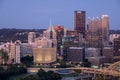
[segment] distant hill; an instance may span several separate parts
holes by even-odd
[[[110,30],[110,34],[120,34],[120,30]]]
[[[46,29],[9,29],[3,28],[5,29],[0,29],[0,42],[10,42],[12,39],[13,42],[17,40],[21,40],[21,42],[25,42],[23,43],[27,42],[28,37],[28,33],[31,32],[35,32],[36,34],[36,36],[38,36],[43,33],[43,31]]]
[[[47,30],[45,29],[11,29],[3,28],[5,29],[0,29],[0,42],[10,42],[12,39],[13,42],[17,40],[22,40],[20,41],[24,43],[27,42],[28,38],[28,33],[31,32],[35,32],[37,37],[41,34],[42,34],[44,30]],[[114,33],[119,34],[120,34],[120,30],[110,30],[110,34],[116,34]]]

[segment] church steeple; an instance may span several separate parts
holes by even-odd
[[[52,22],[51,18],[50,20],[49,26],[47,30],[47,31],[49,35],[50,40],[51,39],[54,39],[55,37],[55,32]]]
[[[50,32],[50,39],[53,39],[53,29],[52,20],[50,20],[50,26],[49,24]]]

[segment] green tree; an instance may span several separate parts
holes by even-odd
[[[48,76],[54,73],[54,71],[49,71],[45,74]]]
[[[42,69],[38,70],[37,76],[38,75],[39,76],[41,80],[46,80],[46,72]]]
[[[62,76],[61,78],[61,75],[52,71],[45,72],[44,70],[40,69],[37,74],[39,76],[40,80],[61,80]]]
[[[29,66],[33,65],[33,56],[24,56],[26,57],[22,57],[21,60],[22,63],[29,67]]]
[[[75,72],[80,74],[81,72],[80,68],[78,71],[78,69],[73,71],[75,71]]]
[[[56,73],[53,73],[48,76],[50,77],[46,79],[48,80],[61,80],[62,78],[60,74]]]
[[[9,65],[7,70],[13,75],[19,75],[20,74],[27,73],[27,70],[25,66],[21,64],[11,64],[10,67]]]
[[[42,69],[38,70],[38,73],[35,75],[30,75],[23,78],[17,79],[20,80],[61,80],[62,78],[60,74],[53,72],[55,71],[50,71],[46,72]]]
[[[66,66],[67,66],[65,61],[63,59],[62,61],[61,59],[60,64],[58,67],[62,68],[66,68]]]
[[[5,50],[1,49],[0,51],[0,55],[2,62],[2,64],[7,64],[8,59],[8,57],[9,59],[8,54]]]
[[[34,75],[31,75],[27,76],[28,77],[17,79],[20,80],[42,80],[38,77],[40,76]]]
[[[83,63],[81,64],[85,67],[91,67],[91,63],[87,60],[89,59],[85,59]]]

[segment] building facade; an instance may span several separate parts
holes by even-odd
[[[48,64],[56,61],[56,48],[34,48],[33,51],[34,59],[34,63],[39,64]]]
[[[64,36],[64,27],[62,26],[54,26],[54,29],[56,33],[57,46],[57,52],[60,56],[62,54],[61,51],[62,39]]]
[[[87,46],[90,47],[96,48],[100,48],[104,46],[109,45],[109,16],[107,15],[102,15],[101,18],[96,17],[98,18],[94,18],[92,19],[88,18],[88,23],[87,27],[86,36]]]
[[[74,12],[74,30],[75,30],[84,35],[85,35],[85,23],[86,17],[86,13],[87,12],[78,10]]]
[[[114,51],[112,46],[105,46],[103,49],[103,55],[101,56],[104,56],[104,63],[112,63],[114,58]]]
[[[102,33],[103,45],[109,45],[109,16],[107,15],[102,15],[101,18],[101,23],[102,29]]]
[[[120,37],[116,38],[114,40],[114,46],[113,44],[114,48],[114,61],[120,61]]]
[[[86,43],[87,41],[86,47],[98,48],[102,47],[102,38],[101,35],[102,37],[101,33],[102,33],[100,28],[100,24],[101,20],[97,18],[91,18],[93,19],[88,18],[88,22],[86,34]]]
[[[18,39],[15,43],[15,63],[20,63],[21,62],[20,59],[20,55],[21,51],[20,47],[22,46],[20,46],[21,44],[21,43]]]
[[[67,55],[67,61],[74,62],[82,62],[83,60],[84,55],[83,54],[83,48],[79,47],[69,47]]]
[[[35,42],[36,34],[35,32],[29,32],[28,35],[28,43],[31,44]]]

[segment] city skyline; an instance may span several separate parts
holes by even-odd
[[[54,0],[50,1],[46,0],[44,1],[35,0],[37,1],[27,0],[17,0],[19,1],[13,0],[1,0],[0,3],[0,28],[17,28],[30,29],[28,28],[35,29],[44,29],[48,28],[50,20],[51,18],[53,22],[53,25],[61,25],[65,26],[65,28],[69,29],[73,29],[74,27],[74,11],[77,10],[81,10],[86,11],[86,25],[88,22],[88,17],[92,18],[93,17],[100,17],[100,16],[105,14],[109,15],[110,19],[110,29],[119,29],[120,23],[119,24],[120,19],[120,15],[119,17],[120,12],[119,9],[120,5],[120,1],[118,0],[111,1],[107,0],[106,1],[102,0],[98,1],[95,0],[91,1],[81,1],[83,0],[76,1],[72,0],[70,1],[66,1],[62,0],[58,1]]]

